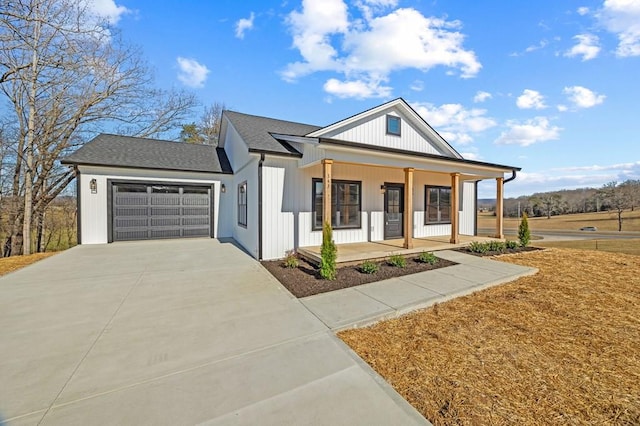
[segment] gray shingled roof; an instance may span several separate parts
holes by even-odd
[[[101,134],[62,160],[62,164],[81,165],[90,165],[185,171],[207,172],[214,173],[233,173],[229,161],[223,149],[210,146],[183,143],[154,139],[132,137],[109,134]]]
[[[261,152],[270,153],[302,155],[297,151],[285,142],[279,142],[272,137],[270,133],[274,133],[298,136],[303,136],[321,128],[321,126],[317,126],[263,117],[245,114],[227,110],[223,112],[248,146],[250,152]]]

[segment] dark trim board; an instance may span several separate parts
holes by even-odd
[[[186,181],[170,181],[148,180],[114,179],[107,179],[107,222],[108,232],[107,239],[108,243],[114,242],[113,233],[113,185],[126,184],[159,185],[170,186],[193,187],[205,187],[211,189],[210,200],[210,233],[209,238],[215,238],[215,184],[193,183]]]
[[[82,244],[81,221],[81,176],[80,172],[76,166],[74,169],[76,181],[76,216],[77,238],[77,243],[78,245]]]

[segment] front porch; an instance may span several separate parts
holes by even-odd
[[[346,266],[360,263],[366,260],[380,260],[395,254],[408,255],[420,253],[424,251],[428,252],[442,250],[448,250],[466,246],[473,241],[478,241],[483,242],[496,240],[500,241],[502,240],[497,238],[459,235],[459,240],[456,244],[450,242],[449,236],[440,236],[424,238],[413,238],[413,248],[404,248],[405,239],[400,239],[388,240],[373,242],[362,242],[356,243],[338,244],[337,262],[338,266]],[[311,246],[309,247],[300,247],[297,252],[306,259],[314,263],[319,263],[321,258],[320,254],[321,246]]]

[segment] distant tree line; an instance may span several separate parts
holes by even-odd
[[[545,217],[549,218],[554,215],[584,213],[606,211],[612,211],[618,214],[618,229],[622,231],[623,213],[627,210],[634,211],[640,204],[640,180],[629,179],[621,183],[611,181],[600,188],[587,188],[536,193],[529,196],[522,196],[515,198],[504,199],[504,216],[509,217],[520,217],[524,212],[530,217]],[[488,208],[495,213],[495,202]]]

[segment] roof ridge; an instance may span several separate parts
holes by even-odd
[[[224,110],[223,113],[229,113],[251,117],[270,120],[298,125],[302,125],[306,126],[322,128],[322,126],[316,124],[312,124],[293,121],[289,120],[285,120],[271,117],[257,115],[253,114],[249,114],[231,110]]]

